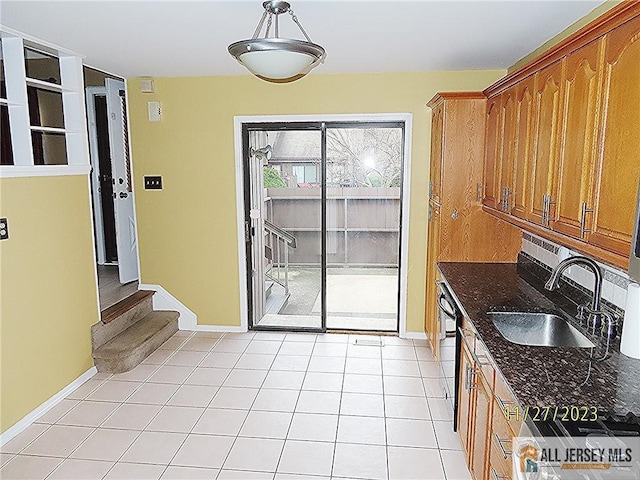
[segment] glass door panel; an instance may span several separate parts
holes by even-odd
[[[251,210],[249,215],[252,229],[252,261],[253,311],[252,320],[254,328],[287,329],[322,329],[321,295],[322,277],[322,193],[321,170],[321,130],[269,130],[249,131],[249,149]]]
[[[398,331],[399,275],[399,255],[403,138],[403,128],[366,128],[356,125],[343,128],[327,128],[326,137],[327,230],[326,325],[328,329]]]

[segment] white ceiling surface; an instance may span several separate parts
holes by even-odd
[[[291,0],[292,7],[312,40],[326,48],[326,62],[314,71],[321,73],[425,71],[450,70],[505,69],[599,5],[603,0],[495,1],[381,1]],[[84,55],[86,64],[123,77],[156,76],[234,75],[247,73],[226,51],[229,43],[251,37],[263,10],[260,0],[210,1],[175,0],[171,1],[20,1],[0,0],[0,24]],[[281,17],[281,36],[300,38],[301,34],[288,16]]]

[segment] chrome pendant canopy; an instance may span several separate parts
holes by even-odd
[[[290,7],[288,2],[280,0],[270,0],[263,3],[264,12],[252,38],[235,42],[228,47],[229,53],[252,73],[263,80],[279,83],[284,83],[294,81],[305,75],[313,68],[323,62],[326,54],[324,48],[312,42]],[[278,16],[288,12],[307,40],[279,38],[279,21]],[[266,29],[263,37],[259,37],[266,20],[267,22]],[[269,36],[273,26],[273,37]]]

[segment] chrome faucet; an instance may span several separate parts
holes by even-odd
[[[595,335],[596,330],[600,327],[600,317],[602,314],[600,307],[601,293],[603,278],[602,270],[596,262],[589,258],[582,256],[574,256],[566,259],[559,263],[554,269],[549,279],[545,284],[545,289],[551,291],[557,289],[559,285],[559,281],[563,271],[573,264],[580,264],[590,269],[593,273],[595,278],[593,294],[590,307],[589,308],[579,307],[579,312],[581,316],[583,310],[587,310],[593,320],[592,331]]]

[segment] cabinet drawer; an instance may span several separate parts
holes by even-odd
[[[494,418],[499,417],[508,427],[511,431],[513,436],[518,436],[522,425],[523,419],[522,417],[523,411],[517,403],[510,390],[506,385],[500,374],[496,374],[494,386]]]
[[[469,321],[466,317],[463,317],[462,328],[462,339],[471,355],[477,368],[483,376],[485,381],[492,391],[494,387],[495,369],[487,350],[483,343],[479,340],[474,330]]]
[[[489,473],[489,480],[512,480],[512,459],[510,455],[508,459],[504,459],[504,456],[494,437],[491,442]]]
[[[512,445],[513,433],[507,423],[507,421],[503,414],[496,410],[500,408],[498,404],[494,399],[494,413],[492,425],[491,440],[490,463],[490,480],[503,480],[507,478],[511,478],[512,466]]]

